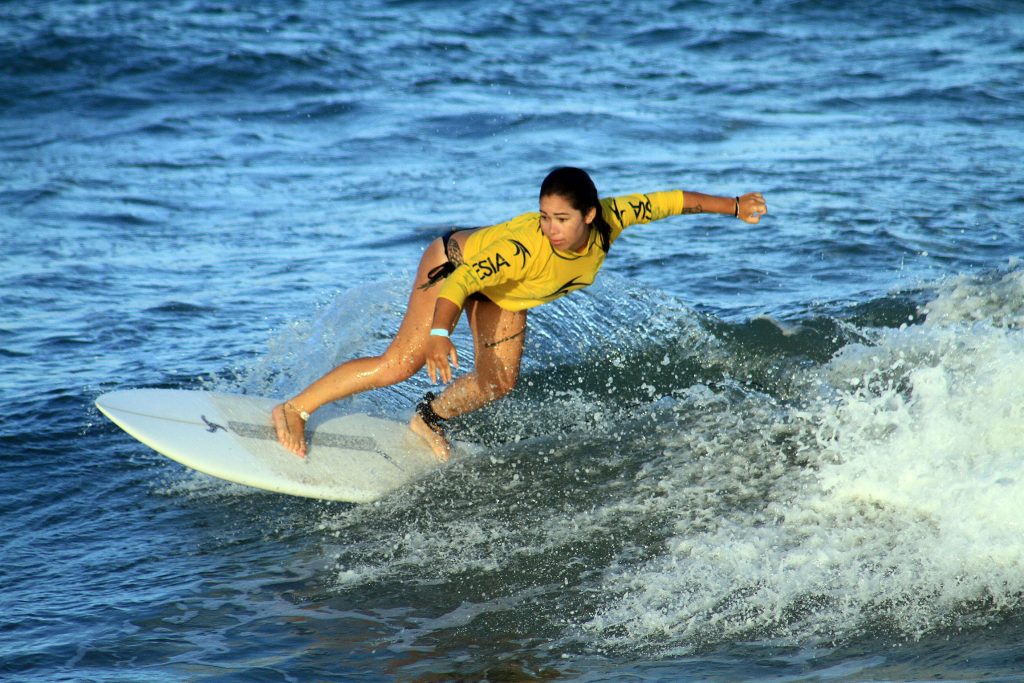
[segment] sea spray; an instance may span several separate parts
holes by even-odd
[[[1016,606],[1021,584],[1011,569],[1020,563],[1020,469],[1014,429],[1020,421],[1020,333],[1002,323],[1018,292],[1007,273],[1004,304],[977,305],[979,278],[940,284],[920,315],[901,314],[904,325],[869,328],[820,317],[794,327],[762,318],[736,324],[698,313],[670,297],[636,288],[616,277],[532,316],[520,385],[508,398],[456,422],[460,435],[483,443],[483,449],[375,505],[325,509],[320,524],[333,565],[334,590],[436,591],[479,584],[476,604],[451,605],[452,620],[467,610],[486,622],[492,612],[530,620],[561,647],[606,652],[676,653],[753,639],[796,645],[832,644],[866,637],[915,638],[939,628],[959,628],[985,622],[993,606]],[[395,281],[388,287],[348,289],[320,308],[313,320],[284,329],[271,344],[272,353],[246,376],[242,386],[262,389],[317,376],[353,354],[380,353],[400,319],[407,283]],[[354,399],[379,411],[398,413],[428,384],[419,376],[400,386]],[[899,295],[873,303],[879,309],[906,310],[906,300]],[[464,327],[457,342],[470,349]]]
[[[680,515],[676,536],[667,540],[664,551],[645,563],[613,565],[606,571],[605,590],[617,597],[581,628],[607,647],[667,651],[749,639],[771,639],[794,645],[844,642],[859,637],[917,638],[939,629],[966,628],[986,623],[998,609],[1019,607],[1024,584],[1018,569],[1024,562],[1024,451],[1019,438],[1024,408],[1024,340],[1011,324],[1021,295],[1017,276],[1003,277],[1004,293],[981,293],[976,279],[943,286],[928,308],[934,313],[924,325],[873,330],[874,345],[849,344],[830,363],[810,371],[807,386],[819,385],[806,401],[762,422],[761,427],[787,436],[788,450],[806,464],[796,472],[781,451],[772,463],[764,440],[752,439],[741,449],[758,467],[780,467],[784,473],[745,516],[728,511],[693,525],[693,515]],[[715,474],[694,478],[692,464],[683,462],[665,491],[668,497],[686,496],[696,508],[714,508],[721,491],[721,467],[740,469],[719,449],[714,457]],[[731,419],[722,419],[716,427],[734,432]],[[713,442],[710,431],[690,440]]]

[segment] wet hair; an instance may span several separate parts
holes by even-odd
[[[571,167],[560,167],[551,171],[546,177],[542,183],[540,191],[540,198],[553,195],[557,195],[566,199],[573,208],[584,214],[592,208],[597,209],[592,225],[599,231],[601,248],[605,253],[609,252],[611,241],[611,228],[603,216],[602,209],[596,187],[587,172],[579,168]]]

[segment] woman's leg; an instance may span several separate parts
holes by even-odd
[[[301,456],[305,456],[304,420],[300,412],[312,413],[323,405],[369,389],[387,386],[403,381],[417,372],[425,363],[424,341],[429,331],[440,283],[425,290],[419,288],[426,280],[429,271],[446,260],[441,239],[436,239],[427,249],[421,259],[403,320],[395,337],[385,352],[379,356],[353,359],[338,366],[310,385],[290,400],[274,408],[272,416],[278,439],[284,447]]]
[[[465,306],[474,341],[475,360],[473,371],[456,379],[433,401],[432,406],[439,417],[446,419],[474,411],[510,392],[517,382],[525,339],[527,316],[525,311],[516,312],[506,311],[489,301],[472,300]],[[434,433],[417,413],[410,422],[410,428],[426,440],[441,460],[447,460],[450,454],[450,446],[442,435]]]

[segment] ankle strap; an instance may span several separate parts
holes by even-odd
[[[443,428],[442,424],[445,420],[445,418],[440,417],[433,408],[432,404],[436,397],[433,392],[427,392],[416,407],[416,412],[430,429],[438,434],[443,434]]]

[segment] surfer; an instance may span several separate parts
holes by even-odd
[[[538,210],[489,227],[455,230],[433,241],[422,255],[403,321],[391,344],[381,356],[350,359],[273,409],[272,418],[277,437],[284,447],[302,457],[306,455],[305,426],[311,413],[326,404],[372,388],[389,386],[405,380],[423,368],[434,383],[440,380],[448,386],[438,395],[428,392],[417,406],[409,427],[429,444],[439,460],[447,460],[451,450],[442,424],[447,420],[478,409],[510,392],[517,382],[525,339],[527,310],[592,284],[612,244],[625,228],[680,214],[712,213],[733,216],[748,223],[758,223],[768,209],[761,192],[728,197],[676,190],[599,199],[595,184],[583,169],[564,167],[553,170],[541,184]],[[452,380],[453,368],[459,368],[458,353],[449,336],[464,310],[472,333],[475,355],[475,369]]]

